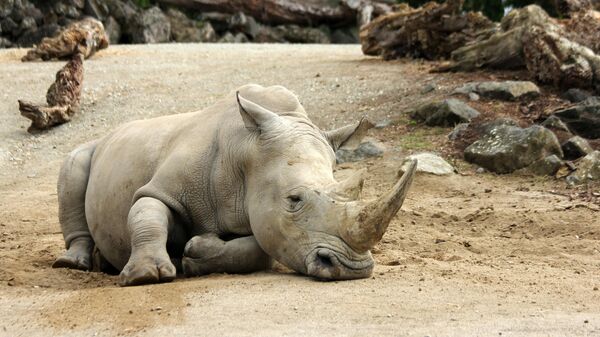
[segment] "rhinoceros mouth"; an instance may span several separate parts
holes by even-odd
[[[332,279],[339,280],[365,278],[371,275],[374,263],[370,254],[362,254],[356,259],[350,259],[344,254],[334,249],[327,247],[316,247],[306,258],[307,274],[316,278],[325,280]]]

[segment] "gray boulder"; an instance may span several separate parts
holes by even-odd
[[[409,113],[410,117],[429,126],[453,126],[460,123],[468,122],[475,117],[479,116],[479,112],[460,100],[454,99],[447,99],[440,102],[429,103],[419,107]]]
[[[562,98],[563,98],[570,101],[570,102],[575,103],[581,102],[591,97],[590,93],[584,90],[576,88],[570,88],[572,89],[568,89],[564,94],[563,92]]]
[[[454,93],[468,95],[471,93],[475,93],[484,98],[504,100],[515,100],[535,98],[540,95],[540,90],[533,82],[527,81],[507,81],[501,82],[492,81],[488,82],[476,82],[468,83],[455,90]]]
[[[461,123],[456,125],[454,129],[448,134],[448,139],[452,141],[454,141],[461,137],[464,132],[468,129],[469,125],[469,123]]]
[[[144,11],[142,13],[137,19],[134,27],[131,32],[132,43],[154,43],[169,42],[171,35],[171,26],[169,20],[159,7],[155,6]]]
[[[280,32],[285,40],[289,42],[296,43],[304,43],[327,44],[331,43],[330,33],[327,27],[323,26],[318,28],[310,27],[303,27],[296,25],[293,24],[289,25],[281,25],[276,27],[276,30]]]
[[[594,151],[587,155],[580,161],[578,165],[577,170],[567,177],[567,182],[571,185],[583,184],[584,183],[591,180],[600,180],[600,151]]]
[[[573,133],[588,139],[595,139],[600,138],[600,104],[582,104],[559,110],[554,113],[554,115],[561,119]]]
[[[542,175],[540,176],[549,175],[555,175],[558,171],[565,163],[557,156],[553,154],[537,161],[536,161],[526,168],[526,170],[536,175]]]
[[[593,151],[593,150],[589,143],[584,138],[577,136],[572,137],[562,144],[562,149],[564,153],[565,158],[571,160],[579,158],[585,156]]]
[[[243,12],[238,12],[228,18],[229,30],[234,33],[243,33],[252,38],[253,38],[257,35],[259,30],[259,26],[253,17],[245,15]]]
[[[238,33],[235,35],[229,32],[226,32],[219,40],[218,42],[225,43],[244,43],[249,41],[246,35],[242,33]]]
[[[14,0],[0,0],[0,18],[4,18],[9,16],[12,12],[14,4]]]
[[[117,20],[115,19],[111,16],[109,16],[105,21],[104,23],[105,31],[109,38],[110,44],[117,44],[120,42],[122,33],[121,27]]]
[[[436,154],[430,153],[425,152],[425,153],[414,154],[407,157],[407,159],[418,159],[417,168],[417,172],[419,172],[437,175],[446,175],[451,174],[455,172],[455,168],[442,158]],[[406,161],[401,167],[399,171],[404,172],[410,167],[410,161]]]
[[[528,166],[541,159],[553,154],[562,157],[562,151],[557,138],[551,131],[541,126],[536,125],[525,129],[519,127],[507,125],[499,125],[494,127],[490,127],[483,137],[466,148],[464,152],[465,160],[485,168],[490,171],[498,173],[509,173]]]
[[[179,42],[212,42],[216,41],[216,34],[210,23],[207,22],[203,23],[190,19],[182,11],[171,8],[166,11],[166,14],[169,19],[171,26],[171,34],[174,41]]]
[[[373,157],[380,157],[384,155],[385,149],[383,145],[377,141],[373,139],[366,138],[356,147],[345,147],[343,146],[336,151],[336,159],[338,163],[351,162],[361,161],[362,160]]]
[[[570,131],[567,125],[559,118],[553,115],[551,115],[545,120],[540,124],[543,126],[550,129],[558,130],[567,132],[571,132]]]

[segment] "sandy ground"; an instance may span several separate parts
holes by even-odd
[[[371,279],[342,282],[321,282],[294,274],[274,271],[243,275],[214,275],[198,278],[179,278],[174,283],[127,288],[117,287],[115,276],[50,268],[51,263],[64,248],[57,217],[56,177],[62,158],[78,144],[100,136],[125,121],[202,109],[233,88],[250,82],[283,85],[298,93],[311,118],[324,129],[349,123],[365,115],[376,121],[402,113],[409,106],[444,96],[465,78],[459,74],[428,74],[428,65],[401,61],[386,62],[363,56],[357,46],[232,45],[175,45],[113,46],[86,62],[82,113],[70,123],[34,137],[25,131],[29,123],[18,114],[17,98],[43,102],[45,91],[63,62],[20,63],[24,50],[0,50],[0,336],[224,335],[228,336],[369,335],[412,336],[600,336],[600,218],[596,207],[552,192],[563,184],[549,179],[474,173],[474,168],[458,160],[459,173],[449,177],[418,176],[404,206],[373,253],[378,264]],[[371,136],[382,140],[388,148],[385,157],[339,167],[338,176],[366,166],[371,174],[366,184],[366,196],[376,196],[391,184],[404,154],[443,147],[448,129],[418,128],[408,133],[404,127],[373,130]],[[433,84],[439,89],[427,94],[420,93],[426,84]]]

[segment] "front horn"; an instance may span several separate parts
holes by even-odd
[[[381,239],[387,229],[390,222],[402,206],[403,202],[412,183],[417,166],[417,160],[414,159],[409,162],[408,167],[404,173],[391,190],[376,200],[367,204],[361,208],[353,223],[345,228],[341,229],[341,236],[345,242],[358,252],[366,252],[376,245]]]

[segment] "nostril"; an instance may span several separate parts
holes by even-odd
[[[331,259],[328,255],[325,255],[317,254],[317,261],[325,268],[330,268],[334,266],[334,265]]]

